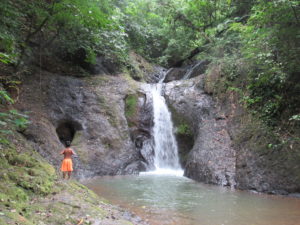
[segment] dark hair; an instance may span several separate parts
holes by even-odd
[[[71,144],[70,141],[66,141],[65,143],[66,147],[70,147]]]

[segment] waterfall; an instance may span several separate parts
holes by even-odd
[[[165,99],[161,94],[163,85],[163,81],[165,77],[160,79],[159,83],[151,85],[149,90],[152,96],[153,102],[154,124],[153,130],[154,144],[154,165],[156,170],[153,172],[160,174],[165,173],[169,174],[182,175],[183,171],[181,167],[179,162],[178,151],[177,143],[173,131],[173,124],[171,118],[171,114],[167,107]]]
[[[190,78],[201,74],[205,72],[206,69],[208,64],[209,64],[209,61],[207,60],[203,60],[199,61],[199,62],[195,64],[190,67],[182,78],[182,80],[190,79]]]
[[[199,62],[186,72],[182,79],[183,80],[189,79],[196,68],[204,62],[202,61]]]

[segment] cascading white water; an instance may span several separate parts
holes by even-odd
[[[177,142],[173,133],[173,126],[170,113],[166,104],[165,99],[161,94],[163,83],[164,77],[157,83],[159,84],[151,85],[150,90],[152,96],[153,102],[154,122],[153,133],[155,146],[154,147],[155,154],[154,159],[154,164],[156,171],[150,173],[165,174],[183,175],[183,171],[181,167],[179,162]]]
[[[189,79],[191,76],[195,68],[196,68],[200,65],[203,64],[203,61],[201,61],[199,62],[186,72],[182,79],[183,80]]]

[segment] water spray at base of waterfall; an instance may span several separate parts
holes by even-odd
[[[174,169],[157,169],[153,171],[143,172],[141,172],[138,174],[143,176],[146,175],[160,175],[177,176],[182,177],[184,173],[185,172],[181,169],[176,170]]]

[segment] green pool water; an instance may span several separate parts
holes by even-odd
[[[107,199],[111,202],[131,210],[151,224],[158,225],[170,224],[183,225],[300,225],[300,199],[296,198],[258,194],[242,191],[232,190],[229,188],[202,184],[181,176],[161,175],[152,175],[107,177],[100,177],[86,181],[86,185],[94,191]]]

